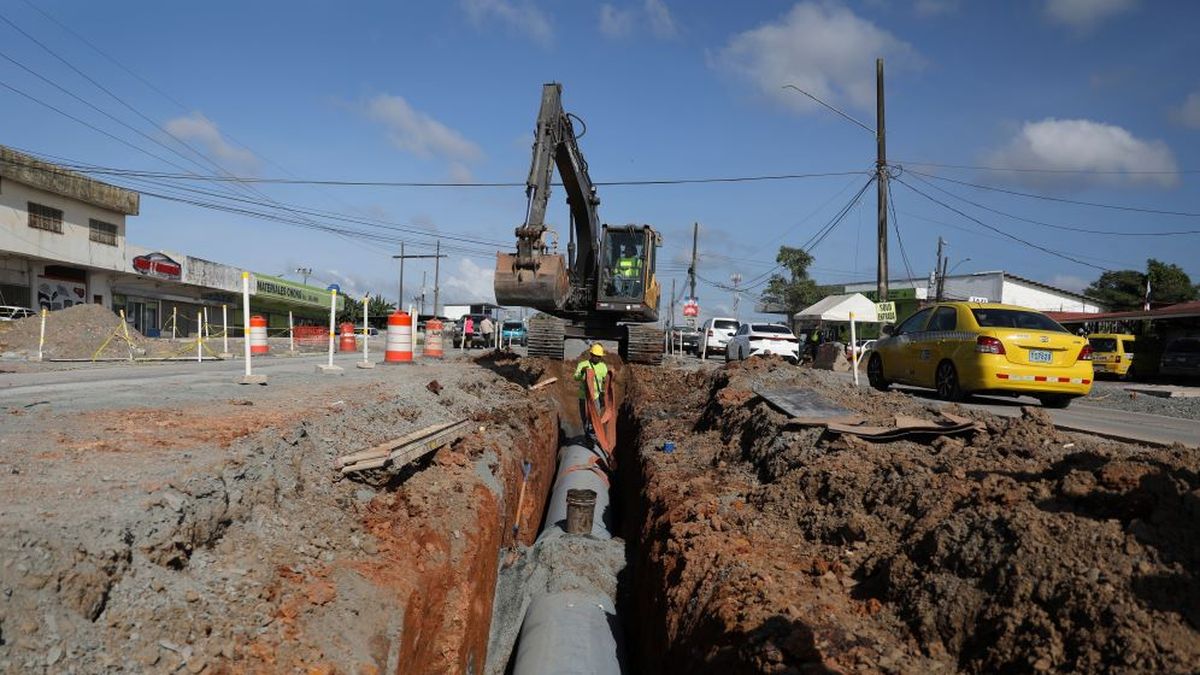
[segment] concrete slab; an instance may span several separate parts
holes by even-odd
[[[253,374],[251,375],[243,375],[235,380],[236,383],[242,385],[267,385],[267,376],[263,374]]]
[[[360,369],[371,369],[375,368],[376,363],[369,361],[361,361],[356,363],[356,367]]]
[[[1128,392],[1164,398],[1200,398],[1200,387],[1189,387],[1169,385],[1138,385],[1136,386],[1128,386],[1123,389]]]
[[[320,364],[316,366],[315,371],[320,374],[335,375],[339,375],[343,374],[344,370],[342,367],[336,365]]]

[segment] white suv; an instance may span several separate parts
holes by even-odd
[[[714,317],[705,321],[701,329],[701,344],[700,351],[703,358],[715,352],[724,352],[729,341],[740,325],[736,319],[725,317]]]

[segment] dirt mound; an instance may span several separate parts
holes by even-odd
[[[640,468],[648,505],[640,522],[643,546],[635,572],[649,611],[663,612],[667,626],[641,646],[645,666],[676,673],[719,666],[738,672],[796,672],[790,668],[895,672],[1189,672],[1200,659],[1200,540],[1190,534],[1200,510],[1200,458],[1186,449],[1154,450],[1058,432],[1042,410],[1030,407],[1016,420],[971,412],[987,429],[965,439],[941,438],[927,445],[907,441],[877,444],[786,425],[787,418],[754,394],[751,387],[786,385],[809,388],[866,417],[930,413],[910,398],[853,388],[825,374],[779,366],[728,369],[682,381],[677,373],[640,370],[634,378],[635,434],[641,441]],[[669,455],[656,450],[667,437],[680,449]]]
[[[130,356],[130,344],[124,340],[120,316],[102,306],[94,304],[82,304],[51,312],[47,316],[43,354],[45,358],[92,358],[101,347],[105,346],[98,356],[102,358],[125,357]],[[41,316],[33,316],[13,322],[8,330],[0,333],[0,351],[9,351],[36,356],[40,337]],[[127,330],[133,346],[135,356],[146,353],[147,339],[131,326]]]

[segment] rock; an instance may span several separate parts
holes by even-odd
[[[840,346],[840,343],[824,343],[818,349],[818,353],[813,365],[814,369],[828,370],[836,372],[849,372],[851,368],[851,363],[845,358],[844,348]]]

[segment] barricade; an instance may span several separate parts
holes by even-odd
[[[338,349],[341,352],[353,352],[357,351],[357,344],[354,327],[352,323],[347,322],[340,325],[340,337]]]
[[[437,319],[431,319],[426,322],[425,328],[424,351],[424,357],[440,359],[444,357],[443,343],[443,323]]]
[[[411,363],[413,359],[413,343],[412,320],[410,315],[400,310],[389,315],[386,341],[385,364]]]
[[[250,349],[251,355],[267,355],[269,352],[269,345],[267,339],[267,322],[265,318],[258,315],[253,315],[250,320]]]

